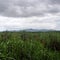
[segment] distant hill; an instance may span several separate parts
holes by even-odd
[[[52,31],[56,31],[56,30],[44,29],[26,29],[21,31],[30,32],[43,32]]]
[[[22,30],[14,30],[10,31],[8,30],[4,31],[0,31],[1,32],[24,32],[22,31],[27,32],[45,32],[54,31],[58,31],[58,30],[46,29],[24,29]]]

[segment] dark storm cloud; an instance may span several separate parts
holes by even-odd
[[[60,3],[59,5],[60,1],[60,0],[0,0],[0,15],[6,16],[9,17],[25,17],[38,16],[45,16],[47,14],[53,14],[56,13],[54,14],[60,13],[60,7],[59,9]],[[48,3],[52,3],[52,5],[50,4]]]

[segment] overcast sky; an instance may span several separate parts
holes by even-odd
[[[36,29],[53,29],[60,30],[60,0],[0,0],[0,31],[10,30],[14,30],[29,29],[31,28]]]

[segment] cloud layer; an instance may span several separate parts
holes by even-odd
[[[60,30],[60,26],[59,28],[60,22],[60,0],[0,0],[0,30],[14,30],[19,29],[17,30],[21,29],[32,28],[47,29],[56,29]]]
[[[45,16],[45,14],[55,14],[60,13],[60,3],[59,5],[60,1],[60,0],[0,0],[0,11],[1,15],[11,17],[25,17],[38,16]]]

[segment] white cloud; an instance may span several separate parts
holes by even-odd
[[[8,17],[10,18],[6,17],[0,16],[0,31],[3,30],[1,31],[6,30],[16,30],[27,29],[31,28],[36,29],[56,29],[58,24],[56,24],[60,21],[56,22],[58,20],[59,16],[53,15],[55,16],[49,15],[42,17],[35,17],[21,18],[16,18]]]

